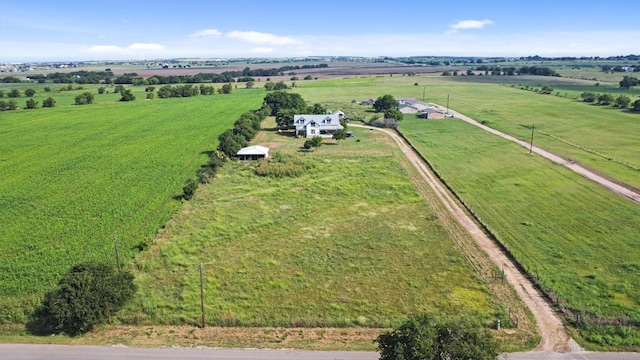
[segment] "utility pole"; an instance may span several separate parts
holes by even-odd
[[[532,152],[532,147],[534,134],[534,130],[535,124],[532,124],[532,128],[530,129],[532,129],[530,142],[530,149],[529,154],[533,153]]]
[[[449,111],[449,104],[450,96],[448,93],[447,98],[447,108],[446,112],[448,115]]]
[[[425,100],[425,96],[426,86],[427,85],[423,86],[423,96],[422,101],[424,102]]]
[[[201,262],[199,266],[200,274],[200,285],[201,305],[201,327],[205,329],[205,321],[204,302],[204,298],[203,277],[203,265]]]
[[[114,237],[114,247],[116,260],[118,272],[119,271],[121,270],[121,265],[120,265],[118,248],[117,243],[117,234],[115,234]]]

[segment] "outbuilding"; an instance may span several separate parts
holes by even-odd
[[[269,151],[270,149],[266,147],[258,145],[254,145],[240,149],[236,155],[239,160],[259,160],[268,158]]]

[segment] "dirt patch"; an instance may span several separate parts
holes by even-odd
[[[295,349],[324,350],[364,350],[371,351],[375,350],[374,339],[384,331],[390,329],[366,328],[280,328],[276,327],[254,328],[226,327],[213,327],[201,328],[190,326],[106,326],[77,339],[79,344],[121,345],[140,347],[201,347],[244,348]]]

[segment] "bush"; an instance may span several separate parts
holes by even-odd
[[[46,294],[42,306],[33,316],[27,327],[32,333],[52,332],[64,332],[72,335],[84,333],[91,330],[95,326],[102,323],[117,312],[134,295],[136,288],[133,282],[134,277],[130,272],[124,271],[118,272],[106,264],[90,262],[74,266],[58,283],[59,289]]]
[[[94,102],[94,97],[93,93],[85,92],[75,97],[75,103],[76,105],[80,105],[93,104]]]
[[[42,106],[45,107],[55,107],[55,105],[56,101],[51,97],[46,98],[48,99],[43,100],[43,102]]]
[[[36,109],[38,106],[38,102],[32,98],[26,101],[26,108],[29,109]]]
[[[192,179],[188,179],[183,189],[183,193],[182,197],[186,200],[190,200],[193,196],[198,186],[198,183],[194,180]]]

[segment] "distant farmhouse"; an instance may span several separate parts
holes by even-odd
[[[404,114],[416,114],[420,117],[427,119],[441,119],[447,117],[442,110],[437,109],[434,105],[417,100],[414,98],[400,98],[396,99],[399,103],[398,110]]]
[[[436,109],[433,105],[417,100],[414,98],[399,98],[395,100],[399,102],[398,110],[405,114],[412,114],[421,113],[428,109]]]
[[[316,136],[327,138],[331,138],[335,131],[344,129],[340,122],[340,120],[344,117],[344,113],[338,110],[330,114],[318,115],[313,115],[303,114],[294,116],[295,134],[297,136],[302,136],[308,138],[312,138]]]

